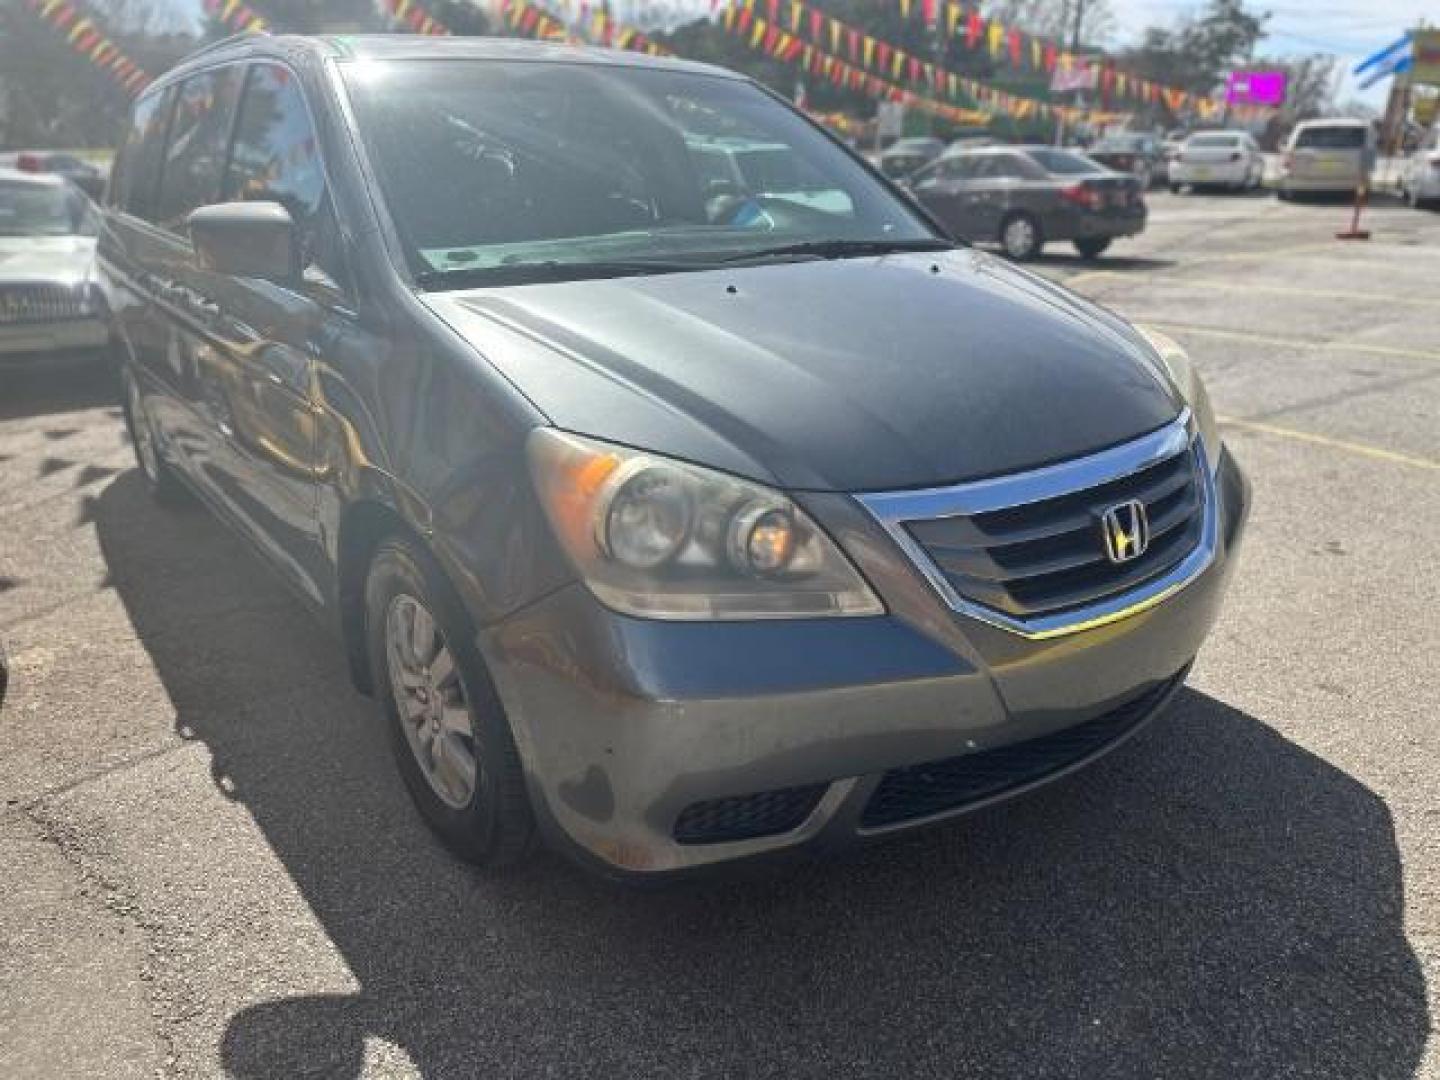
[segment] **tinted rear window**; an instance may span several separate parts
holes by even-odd
[[[1037,149],[1029,152],[1029,156],[1046,171],[1055,175],[1079,175],[1100,173],[1105,171],[1101,166],[1078,154],[1052,149]]]
[[[1223,148],[1237,148],[1240,144],[1240,139],[1236,136],[1205,135],[1192,137],[1186,145],[1193,148],[1206,148],[1210,149]]]
[[[1304,129],[1299,132],[1295,144],[1297,148],[1328,149],[1363,149],[1366,143],[1366,133],[1364,128],[1345,126],[1347,127],[1317,127]]]

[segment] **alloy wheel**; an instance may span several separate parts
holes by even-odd
[[[1027,258],[1033,253],[1036,243],[1036,232],[1034,224],[1027,216],[1016,216],[1006,223],[1002,239],[1003,246],[1007,255],[1019,259]]]
[[[436,795],[448,806],[460,810],[469,805],[475,794],[477,773],[477,746],[470,706],[452,651],[431,612],[415,597],[402,593],[391,598],[385,621],[385,649],[395,707],[407,742],[425,778]]]

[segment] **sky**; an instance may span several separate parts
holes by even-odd
[[[1387,45],[1427,16],[1432,25],[1440,25],[1440,0],[1254,0],[1246,5],[1252,10],[1273,12],[1260,51],[1281,56],[1322,52],[1340,55],[1346,75],[1339,97],[1342,102],[1357,97],[1380,109],[1390,88],[1388,79],[1365,91],[1359,90],[1349,72],[1360,60]],[[1197,0],[1111,0],[1121,28],[1113,45],[1117,47],[1133,43],[1147,25],[1166,25],[1204,6]]]

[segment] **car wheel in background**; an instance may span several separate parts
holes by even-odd
[[[1074,240],[1074,245],[1082,257],[1088,259],[1096,259],[1109,249],[1112,242],[1111,238],[1087,238]]]
[[[1170,192],[1176,195],[1180,194],[1182,187],[1180,183],[1171,182],[1169,185]]]
[[[1001,223],[999,241],[1003,251],[1010,258],[1017,261],[1028,261],[1037,257],[1043,248],[1043,238],[1038,221],[1031,215],[1022,211],[1010,213]]]
[[[132,371],[126,366],[121,373],[124,415],[138,465],[153,499],[165,506],[181,506],[192,502],[192,496],[165,457],[144,403],[144,398]]]
[[[471,624],[434,558],[416,543],[396,538],[382,542],[370,565],[365,592],[366,643],[377,696],[390,731],[393,753],[407,787],[424,820],[453,852],[471,863],[496,868],[515,863],[528,852],[535,829],[520,762],[503,709],[474,643]]]

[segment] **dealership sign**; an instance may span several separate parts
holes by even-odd
[[[1413,50],[1410,75],[1413,82],[1440,85],[1440,30],[1417,31],[1412,34]]]
[[[1261,71],[1257,72],[1233,72],[1227,77],[1226,100],[1227,105],[1246,105],[1278,107],[1284,104],[1287,87],[1287,74],[1282,71]]]

